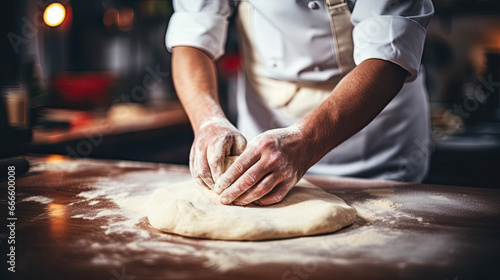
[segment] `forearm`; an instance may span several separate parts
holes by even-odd
[[[207,55],[203,52],[193,47],[179,46],[172,49],[172,67],[174,84],[179,98],[189,118],[195,132],[196,133],[203,122],[212,118],[225,118],[218,99],[217,80],[217,75],[214,61]]]
[[[304,117],[298,124],[301,128],[304,139],[311,139],[311,161],[310,166],[312,166],[331,150],[362,129],[372,121],[398,93],[402,87],[408,72],[399,66],[390,62],[376,59],[371,59],[363,62],[354,69],[340,82],[329,97],[319,106]]]

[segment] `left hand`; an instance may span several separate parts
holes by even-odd
[[[312,144],[303,137],[299,126],[295,125],[288,128],[276,129],[270,130],[263,133],[256,138],[222,176],[217,181],[214,189],[220,196],[221,203],[225,204],[246,205],[253,202],[260,205],[267,205],[276,203],[281,201],[290,190],[302,177],[310,166],[308,147]]]

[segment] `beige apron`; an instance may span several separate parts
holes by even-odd
[[[240,36],[240,41],[243,54],[245,76],[253,89],[271,108],[276,109],[286,116],[293,118],[301,118],[316,107],[325,100],[335,87],[342,77],[354,68],[355,64],[353,60],[353,47],[352,34],[353,26],[350,21],[350,13],[345,0],[326,0],[326,4],[329,11],[331,27],[334,38],[337,62],[342,74],[328,81],[322,83],[308,84],[301,84],[293,82],[276,80],[262,75],[264,64],[253,42],[253,28],[252,19],[253,8],[250,2],[244,0],[239,4],[237,24]]]
[[[244,64],[244,71],[238,78],[236,94],[236,103],[238,110],[238,127],[245,137],[250,141],[266,130],[289,126],[296,122],[326,99],[341,79],[354,68],[352,34],[353,27],[350,21],[350,12],[344,0],[326,0],[325,4],[329,11],[329,19],[333,36],[336,62],[340,72],[328,81],[310,84],[272,79],[264,75],[271,65],[265,65],[274,61],[263,61],[257,48],[254,32],[265,32],[267,31],[254,29],[253,19],[257,12],[250,2],[244,0],[239,4],[237,21]],[[415,81],[404,85],[402,90],[370,124],[331,151],[307,172],[311,174],[345,176],[391,180],[418,182],[425,176],[428,166],[428,153],[422,147],[428,140],[429,127],[428,122],[429,117],[426,92],[422,74]]]

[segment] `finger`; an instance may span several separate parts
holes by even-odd
[[[196,151],[197,153],[194,160],[195,164],[194,165],[194,170],[197,175],[197,177],[201,178],[206,186],[213,190],[214,182],[212,178],[209,166],[207,160],[206,153],[207,152],[200,149]]]
[[[221,176],[224,171],[224,160],[226,156],[230,154],[231,147],[233,144],[233,138],[226,139],[228,138],[217,141],[214,145],[210,145],[207,151],[207,158],[213,181],[215,182]]]
[[[194,143],[191,147],[190,151],[189,160],[189,166],[190,172],[193,178],[197,183],[198,184],[208,189],[210,189],[201,178],[198,174],[195,167],[195,150],[194,145],[195,147]]]
[[[195,151],[195,144],[194,142],[191,146],[190,150],[189,159],[189,166],[191,174],[194,176],[194,172],[193,171],[194,167]]]
[[[247,150],[239,157],[236,160],[218,179],[214,188],[214,190],[217,194],[221,194],[225,190],[239,178],[253,165],[260,159],[260,155],[252,150]]]
[[[244,174],[240,177],[229,187],[223,191],[220,195],[220,199],[221,203],[226,204],[230,204],[235,200],[241,195],[256,185],[265,175],[270,172],[266,169],[266,163],[263,161],[259,161],[248,169]],[[237,163],[236,161],[233,165]]]
[[[193,146],[195,145],[193,145],[190,150],[189,159],[189,166],[190,172],[193,177],[195,177],[194,168],[194,151]]]
[[[231,151],[231,155],[241,155],[245,149],[247,145],[247,142],[244,136],[238,135],[239,136],[235,136],[234,142]]]
[[[270,173],[261,180],[252,188],[238,197],[232,204],[239,205],[247,205],[259,199],[267,194],[280,183],[275,173]]]
[[[289,183],[281,182],[283,183],[278,184],[274,189],[267,194],[261,198],[255,201],[254,203],[258,205],[269,205],[277,203],[282,201],[291,188],[290,184],[291,185],[293,186],[293,184]]]

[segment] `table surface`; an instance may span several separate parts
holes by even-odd
[[[16,179],[16,272],[6,274],[13,279],[280,279],[500,279],[500,190],[397,183],[344,178],[306,177],[309,181],[342,198],[357,209],[358,217],[354,224],[335,233],[308,237],[252,242],[239,242],[197,239],[159,232],[150,226],[143,212],[145,200],[156,188],[191,178],[186,166],[120,161],[107,161],[87,159],[69,160],[60,156],[30,157],[31,170],[25,177]],[[1,252],[2,274],[6,273],[5,261],[6,254]],[[2,199],[0,207],[7,209],[6,199]],[[0,182],[0,187],[6,191],[7,182]],[[5,229],[0,242],[5,245]],[[6,212],[2,210],[2,221],[6,220]]]

